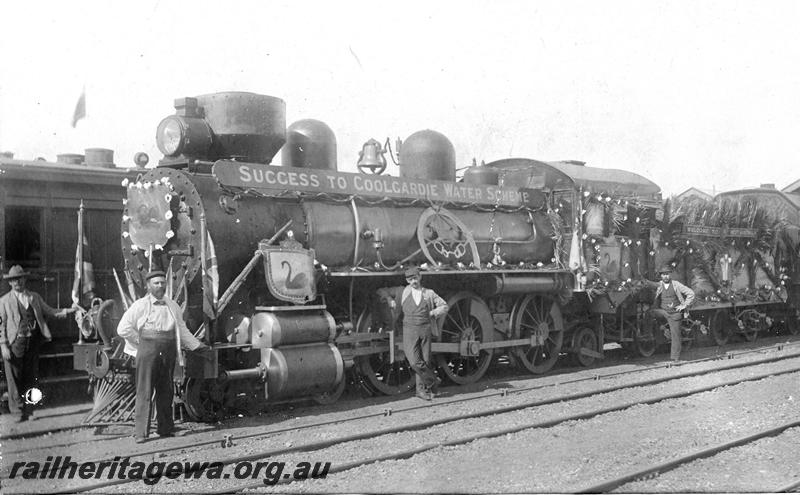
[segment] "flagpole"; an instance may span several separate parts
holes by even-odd
[[[84,234],[83,227],[84,203],[82,198],[80,201],[78,216],[78,276],[79,280],[78,289],[78,304],[80,304],[83,292],[83,261],[84,257],[83,248],[83,238]]]
[[[84,203],[82,197],[79,204],[78,219],[78,243],[76,259],[77,268],[78,268],[76,275],[77,279],[76,283],[77,287],[77,301],[72,301],[80,306],[82,301],[83,289],[83,261],[84,257],[83,248],[83,223]],[[79,337],[78,344],[83,344],[83,333],[79,327]]]
[[[209,317],[205,311],[206,302],[208,297],[212,297],[212,295],[206,293],[207,289],[206,276],[207,278],[207,263],[206,259],[207,253],[207,243],[206,239],[207,233],[207,229],[205,213],[201,211],[200,218],[201,265],[201,286],[203,293],[203,325],[207,330],[204,334],[204,340],[207,345],[210,345],[210,340],[211,328],[210,326],[211,322]]]

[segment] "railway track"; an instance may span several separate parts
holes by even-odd
[[[736,363],[736,366],[725,366],[699,372],[683,373],[658,379],[637,382],[623,386],[607,387],[582,393],[563,395],[548,399],[523,402],[512,406],[484,409],[468,414],[461,414],[367,432],[336,437],[306,444],[259,451],[245,455],[233,455],[221,460],[226,465],[302,452],[314,452],[352,442],[361,442],[390,435],[430,429],[437,426],[466,420],[516,412],[546,405],[567,402],[636,387],[643,387],[664,382],[741,368],[743,363]],[[348,463],[340,463],[331,469],[331,474],[384,460],[407,458],[416,454],[441,447],[461,445],[483,438],[491,438],[533,428],[546,428],[565,422],[591,418],[595,416],[623,410],[642,404],[651,404],[662,401],[700,393],[722,387],[788,373],[800,373],[800,366],[788,369],[773,371],[744,378],[659,396],[644,400],[638,399],[606,408],[595,409],[544,421],[525,422],[509,429],[493,430],[474,435],[427,444],[414,448],[359,460]],[[133,480],[111,480],[81,487],[70,487],[68,491],[85,491],[106,488],[131,482]],[[799,357],[794,354],[766,360],[772,363],[785,359],[791,359]],[[751,366],[765,365],[764,359],[747,364]],[[234,491],[253,487],[253,484],[234,487]],[[164,455],[164,449],[161,449],[160,457]],[[185,451],[188,446],[181,446]],[[231,490],[226,486],[225,491]]]
[[[779,435],[787,430],[800,427],[800,420],[795,420],[726,442],[692,452],[671,460],[654,464],[599,483],[576,490],[574,493],[604,493],[612,491],[628,483],[652,476],[658,476],[677,468],[699,460],[767,438]],[[788,485],[782,486],[774,490],[767,490],[777,493],[790,491],[800,486],[800,482],[794,482]]]
[[[517,388],[504,388],[498,391],[475,395],[435,401],[396,409],[386,408],[373,412],[349,416],[342,419],[336,419],[303,425],[235,435],[238,440],[263,438],[283,433],[298,432],[303,430],[391,415],[397,415],[421,410],[468,403],[492,397],[502,397],[551,388],[563,387],[568,385],[607,380],[667,368],[676,368],[673,363],[660,363],[636,369],[599,374],[590,374],[579,377],[572,377],[563,381]],[[45,435],[49,436],[62,432],[73,432],[84,428],[88,434],[73,440],[57,443],[57,439],[51,438],[45,446],[38,446],[4,449],[7,460],[10,456],[34,452],[44,449],[51,450],[91,442],[105,442],[118,440],[130,436],[129,433],[97,437],[97,425],[76,425],[5,436],[0,438],[18,439]],[[780,344],[768,347],[737,352],[731,352],[681,363],[680,367],[695,364],[723,360],[731,360],[755,354],[786,350],[800,346],[800,342]],[[205,440],[199,440],[168,446],[161,445],[136,453],[137,457],[219,444],[221,439],[216,437]],[[664,379],[669,380],[692,376],[699,376],[707,371],[698,370]],[[729,364],[720,369],[733,369],[752,364],[747,362]],[[576,397],[556,397],[551,401],[575,400]],[[615,387],[605,387],[606,392],[625,388],[626,384]],[[757,362],[771,362],[776,358],[768,358]],[[99,462],[109,459],[101,458],[92,461]],[[217,432],[220,428],[211,428]],[[0,478],[5,476],[5,471]],[[540,403],[534,405],[544,405]]]
[[[319,422],[297,427],[282,428],[259,433],[236,435],[240,439],[253,438],[309,428],[322,427],[337,423],[354,421],[452,404],[469,402],[490,397],[497,397],[543,389],[638,374],[649,371],[676,367],[674,363],[666,362],[629,370],[606,373],[589,374],[552,383],[516,388],[504,388],[496,392],[491,392],[476,396],[469,396],[437,401],[433,403],[411,406],[397,409],[385,408],[381,411],[351,416],[345,419]],[[50,442],[45,446],[36,446],[13,449],[4,449],[6,455],[33,452],[44,449],[61,448],[96,441],[112,441],[131,436],[127,434],[122,434],[97,437],[97,429],[106,426],[130,426],[130,423],[122,423],[104,424],[94,423],[89,425],[70,425],[53,428],[0,435],[0,441],[27,439],[46,436],[51,437],[56,434],[73,432],[77,430],[94,431],[81,438],[58,443]],[[676,366],[681,367],[694,364],[723,360],[729,360],[751,355],[800,347],[800,341],[781,343],[761,348],[725,353],[683,362]],[[177,450],[189,446],[193,447],[219,443],[219,438],[173,447],[167,450]],[[136,455],[147,455],[165,451],[161,450],[149,450]],[[529,378],[529,375],[515,375],[514,378]],[[78,414],[82,410],[72,414]]]

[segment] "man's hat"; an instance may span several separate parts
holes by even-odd
[[[3,275],[3,280],[7,280],[20,278],[30,276],[30,272],[25,272],[23,268],[19,265],[15,265],[11,267],[8,273]]]
[[[409,268],[405,270],[405,278],[408,278],[420,276],[420,271],[418,267],[409,267]]]
[[[664,265],[658,270],[658,274],[668,273],[672,273],[673,272],[673,268],[672,266],[667,264],[668,265]]]
[[[166,275],[164,271],[158,270],[153,270],[155,271],[150,271],[146,276],[146,280],[148,281],[153,278],[160,277],[166,278]]]

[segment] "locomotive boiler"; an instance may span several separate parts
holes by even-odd
[[[158,124],[157,143],[164,156],[158,166],[126,185],[122,243],[127,272],[141,294],[145,273],[154,266],[168,272],[172,297],[184,306],[187,325],[213,347],[213,359],[189,358],[182,397],[191,416],[203,420],[240,406],[305,397],[328,401],[342,391],[347,373],[372,391],[391,394],[409,391],[414,379],[402,356],[400,328],[388,308],[375,297],[378,288],[403,284],[402,270],[411,264],[423,267],[424,283],[445,296],[451,307],[441,340],[432,346],[438,366],[453,383],[468,383],[481,378],[496,351],[512,354],[515,361],[537,373],[553,366],[560,350],[562,325],[557,296],[569,297],[572,277],[555,249],[557,218],[548,212],[548,199],[536,174],[522,187],[509,187],[476,169],[460,182],[455,182],[455,153],[448,139],[436,131],[424,130],[410,136],[398,151],[400,177],[384,175],[386,149],[374,139],[363,146],[358,173],[337,172],[335,135],[324,123],[312,119],[285,126],[285,102],[271,96],[232,92],[176,99],[175,113]],[[272,158],[283,146],[282,166],[271,165]]]

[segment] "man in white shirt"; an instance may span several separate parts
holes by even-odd
[[[125,352],[136,357],[135,441],[142,444],[148,436],[151,399],[154,389],[158,427],[156,432],[163,437],[174,436],[174,426],[172,405],[173,399],[173,377],[177,351],[176,334],[180,335],[181,348],[197,351],[206,350],[207,346],[194,337],[181,317],[181,309],[174,301],[165,297],[166,287],[166,277],[164,271],[152,271],[146,277],[148,294],[133,303],[123,316],[118,326],[117,334],[126,340]]]
[[[30,274],[19,265],[15,265],[2,277],[9,282],[12,290],[0,298],[0,344],[7,384],[9,410],[20,422],[28,419],[28,403],[23,399],[28,389],[33,386],[37,378],[39,348],[41,344],[52,340],[52,336],[44,316],[63,318],[75,312],[76,308],[54,309],[47,305],[39,294],[26,289],[27,278]]]

